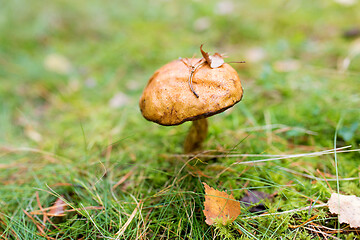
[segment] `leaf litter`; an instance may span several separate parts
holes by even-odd
[[[206,218],[205,222],[209,225],[213,225],[215,223],[220,223],[224,225],[231,223],[240,215],[241,211],[240,202],[236,201],[232,194],[228,194],[224,191],[220,191],[213,188],[209,186],[205,183],[203,183],[205,190],[205,195],[204,208],[203,212]]]
[[[216,53],[213,55],[209,55],[209,53],[202,50],[203,43],[200,47],[200,52],[201,50],[202,55],[211,68],[217,68],[223,65],[224,63],[223,56],[221,54],[217,53]]]
[[[334,214],[338,214],[338,219],[340,223],[345,223],[349,224],[351,228],[359,228],[360,226],[360,197],[356,197],[355,195],[345,195],[334,193],[333,192],[328,202],[329,211]]]
[[[253,190],[255,191],[247,191],[246,195],[240,200],[242,204],[245,208],[252,207],[248,210],[253,213],[258,212],[262,212],[267,209],[263,202],[264,200],[271,199],[274,197],[274,194],[271,194],[271,195],[264,192]]]
[[[65,216],[65,212],[67,205],[61,198],[58,198],[54,203],[52,207],[48,213],[46,214],[49,216]]]

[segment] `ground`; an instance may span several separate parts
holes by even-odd
[[[342,147],[346,150],[358,150],[360,142],[360,3],[354,0],[286,1],[222,1],[110,0],[4,1],[0,1],[0,190],[0,235],[2,239],[95,239],[102,238],[135,239],[220,239],[226,237],[238,239],[315,239],[336,237],[352,239],[360,233],[346,224],[338,225],[337,216],[329,214],[327,207],[309,208],[327,202],[332,192],[360,195],[359,168],[360,152],[322,152]],[[232,64],[239,74],[244,88],[244,99],[231,109],[210,119],[210,130],[203,148],[214,156],[187,157],[183,155],[182,144],[191,123],[173,127],[160,126],[143,118],[138,107],[138,101],[144,87],[154,71],[171,60],[184,57],[200,56],[199,48],[202,43],[206,51],[225,53],[228,61],[246,61],[245,64]],[[244,206],[239,217],[229,226],[208,226],[203,215],[204,188],[202,182],[220,190],[226,190],[240,201],[252,190],[272,195],[264,200],[265,212],[284,214],[260,216],[261,212],[251,212]],[[44,209],[53,206],[57,200],[68,206],[55,208],[66,213],[43,220]],[[268,161],[247,163],[263,159]],[[307,206],[306,211],[296,211]],[[275,155],[286,155],[279,159]]]

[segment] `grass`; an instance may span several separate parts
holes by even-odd
[[[225,8],[230,1],[106,1],[29,1],[0,1],[0,183],[0,235],[2,239],[96,239],[100,238],[131,239],[221,239],[225,236],[241,239],[318,239],[332,236],[347,239],[359,238],[359,233],[345,224],[338,225],[336,215],[330,215],[327,208],[315,208],[310,211],[290,211],[309,206],[317,201],[326,203],[332,191],[337,191],[337,183],[341,193],[360,195],[359,180],[359,152],[337,153],[337,170],[333,154],[287,158],[249,165],[233,163],[264,159],[264,156],[237,156],[233,154],[288,155],[317,152],[350,145],[353,150],[359,148],[360,64],[359,39],[342,37],[345,30],[357,27],[360,20],[359,2],[352,6],[345,6],[332,1],[233,1],[231,8]],[[206,51],[226,52],[229,61],[246,60],[247,64],[233,65],[240,75],[245,92],[243,100],[233,108],[210,119],[210,132],[205,145],[205,150],[215,150],[214,155],[225,151],[225,156],[192,159],[179,155],[190,123],[174,127],[163,127],[144,120],[138,108],[138,100],[147,81],[155,70],[169,61],[181,57],[200,56],[199,46],[203,43]],[[289,213],[256,217],[245,208],[233,225],[215,227],[206,225],[202,211],[204,196],[202,181],[215,188],[230,190],[238,201],[251,189],[277,195],[265,203],[267,212],[276,213],[290,210]],[[29,214],[41,208],[51,207],[58,197],[70,205],[65,216],[52,218],[44,223],[42,215]],[[330,188],[316,169],[329,178],[336,179],[337,171],[341,181],[329,181]],[[300,225],[316,215],[312,223],[294,229],[290,225]],[[61,62],[50,66],[51,57]],[[343,63],[346,58],[351,60],[347,68]],[[340,233],[330,230],[342,228]],[[256,53],[264,56],[256,59]]]

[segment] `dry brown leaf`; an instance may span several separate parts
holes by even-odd
[[[336,214],[338,214],[338,218],[340,223],[346,223],[350,224],[350,227],[355,228],[359,228],[360,226],[360,198],[355,196],[356,195],[343,195],[335,193],[332,193],[332,194],[328,202],[328,206],[331,213]]]
[[[248,210],[251,212],[264,212],[266,209],[266,207],[262,200],[264,200],[273,198],[275,196],[259,191],[254,190],[252,191],[248,191],[244,197],[240,200],[244,208],[245,207],[252,207]]]
[[[240,206],[240,202],[236,201],[232,194],[228,195],[225,191],[220,191],[210,187],[205,183],[203,183],[205,190],[205,196],[204,209],[203,211],[206,218],[205,222],[209,225],[211,225],[215,222],[221,223],[225,225],[234,221],[239,215],[241,211]]]
[[[210,56],[211,61],[210,66],[212,68],[216,68],[221,66],[225,63],[224,62],[222,55],[218,53],[213,54],[215,55]]]
[[[209,55],[208,52],[203,51],[202,49],[203,43],[200,47],[200,52],[201,50],[202,55],[211,68],[217,68],[223,65],[224,63],[223,56],[221,54],[217,53],[216,53],[213,55]]]
[[[60,198],[58,198],[53,205],[50,210],[47,214],[49,216],[65,216],[65,211],[67,204]]]
[[[202,55],[208,63],[210,66],[211,60],[209,56],[208,52],[203,51],[202,46],[204,45],[202,44],[201,43],[200,50],[202,54]]]

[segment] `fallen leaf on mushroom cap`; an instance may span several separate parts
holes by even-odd
[[[215,55],[210,56],[211,61],[210,66],[212,68],[216,68],[221,66],[225,63],[224,62],[222,55],[218,53],[213,54]]]
[[[360,226],[360,198],[355,196],[356,195],[343,195],[335,193],[332,193],[332,194],[328,202],[328,206],[331,213],[336,214],[338,214],[338,219],[340,223],[346,223],[350,224],[350,227],[355,228],[359,228]]]
[[[202,49],[203,43],[200,47],[200,50],[207,63],[208,63],[211,68],[217,68],[223,65],[224,63],[223,56],[221,54],[217,53],[216,53],[213,55],[209,55],[208,52],[203,51]]]
[[[232,194],[228,195],[225,191],[220,191],[208,186],[206,183],[203,183],[205,190],[205,196],[204,209],[203,211],[206,218],[205,222],[209,225],[211,225],[215,222],[220,223],[224,225],[228,224],[234,221],[239,215],[241,211],[240,202],[236,201]]]

